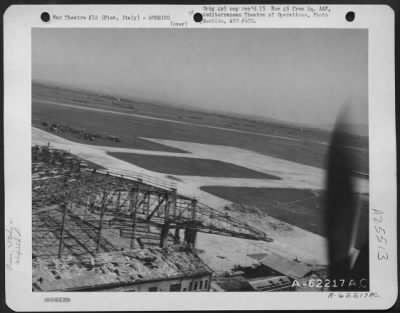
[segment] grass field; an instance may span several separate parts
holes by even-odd
[[[176,175],[188,175],[195,176],[218,177],[241,178],[279,179],[279,177],[259,172],[236,165],[215,160],[211,160],[195,158],[174,157],[166,156],[145,155],[129,153],[117,153],[109,152],[108,154],[128,162],[139,166],[143,168],[162,173]]]
[[[241,205],[244,210],[254,208],[254,207],[271,216],[280,220],[317,234],[325,236],[324,218],[323,220],[324,213],[322,203],[323,199],[323,193],[319,191],[303,189],[264,188],[227,187],[214,186],[201,187],[202,190]],[[361,201],[360,234],[357,239],[356,246],[359,248],[368,238],[368,212],[369,204],[368,199],[362,196]]]
[[[196,111],[186,108],[184,109],[163,104],[151,103],[140,101],[135,101],[112,96],[87,91],[64,88],[37,83],[33,83],[33,97],[39,99],[58,100],[68,104],[77,104],[88,107],[112,108],[114,110],[122,112],[143,114],[151,116],[165,117],[179,121],[195,122],[201,124],[230,127],[250,131],[256,131],[281,135],[287,135],[296,138],[306,138],[323,141],[329,140],[329,132],[325,131],[302,128],[290,125],[283,125],[280,123],[272,121],[268,123],[264,121],[244,117],[234,116],[218,113]],[[359,140],[354,143],[360,146],[364,146],[364,142]]]
[[[97,146],[123,147],[155,151],[175,152],[180,153],[186,153],[186,151],[164,145],[139,138],[135,137],[136,136],[129,137],[129,135],[125,135],[122,142],[116,142],[99,138],[97,138],[93,141],[89,141],[82,138],[74,134],[68,133],[53,133],[56,135],[69,140],[76,142]],[[48,124],[55,123],[59,123],[63,121],[63,118],[58,118],[53,116],[47,119],[47,113],[44,113],[40,116],[46,116],[45,118],[39,119],[33,121],[33,126],[43,130],[48,131],[47,128],[42,125],[41,122],[52,121]],[[70,122],[74,119],[71,119],[67,124],[72,125],[79,127],[83,129],[91,129],[89,130],[98,129],[95,127],[87,127],[90,121],[82,123],[74,121]],[[102,131],[106,135],[113,135],[113,133]]]
[[[306,139],[324,142],[330,141],[330,132],[325,130],[292,125],[278,121],[271,120],[267,121],[263,120],[259,120],[257,116],[252,117],[228,115],[225,113],[198,111],[186,108],[181,108],[169,105],[145,102],[146,101],[135,101],[114,96],[101,94],[88,91],[70,89],[63,87],[50,86],[39,83],[33,83],[32,88],[34,98],[41,99],[56,100],[60,100],[64,103],[73,104],[78,104],[87,107],[96,107],[112,109],[121,112],[143,114],[151,116],[163,117],[174,120],[192,122],[209,125],[227,127],[248,131],[252,131],[283,136],[288,136],[293,138]],[[348,139],[351,141],[351,146],[363,148],[368,147],[368,138],[360,136],[352,136]]]
[[[129,116],[82,110],[54,105],[35,100],[33,103],[32,112],[33,125],[39,127],[44,121],[48,124],[55,123],[68,124],[75,128],[81,128],[88,129],[94,132],[117,136],[122,140],[118,143],[107,142],[108,145],[130,148],[176,152],[176,149],[142,140],[140,137],[186,141],[208,144],[225,145],[236,147],[283,159],[321,168],[325,168],[325,162],[327,146],[308,139],[294,141],[294,140],[238,133],[216,129],[206,128],[194,125],[178,124],[165,121],[152,120]],[[368,172],[368,150],[351,150],[358,166],[357,171]],[[77,141],[81,140],[67,135],[60,134],[60,136]],[[88,144],[104,145],[104,142],[84,142]]]
[[[81,92],[74,96],[72,92],[68,93],[55,89],[33,86],[33,98],[32,115],[33,125],[39,127],[44,121],[48,124],[55,123],[68,124],[73,127],[88,129],[94,132],[117,136],[122,140],[118,143],[107,142],[107,145],[121,147],[174,152],[179,152],[175,149],[143,140],[139,137],[187,141],[207,144],[226,145],[236,147],[283,159],[317,167],[325,168],[325,160],[329,138],[329,133],[325,131],[280,125],[276,123],[270,123],[209,114],[174,108],[167,108],[155,105],[146,105],[128,102],[119,102],[114,99],[101,97],[102,101],[98,100],[99,96],[87,95],[86,100],[82,100],[85,94]],[[92,111],[60,106],[47,102],[55,100],[64,103],[69,103],[83,107],[97,107],[118,112],[131,112],[152,116],[165,117],[168,110],[168,117],[180,121],[185,120],[187,124],[179,124],[169,121],[149,119],[126,115]],[[359,171],[368,173],[368,140],[363,137],[352,137],[355,149],[351,149]],[[232,132],[227,130],[202,127],[197,124],[204,124],[225,127],[234,130],[243,130],[275,136],[283,136],[288,138],[267,137],[249,133]],[[105,142],[86,142],[68,135],[59,134],[65,138],[94,145],[105,145]]]
[[[321,191],[294,188],[324,189],[318,180],[325,174],[319,169],[305,167],[300,164],[324,169],[330,137],[329,131],[300,127],[274,121],[261,121],[250,118],[195,111],[162,105],[137,102],[106,95],[33,84],[32,105],[32,126],[47,130],[43,123],[67,125],[72,129],[81,130],[98,135],[94,140],[83,139],[79,133],[56,132],[55,135],[87,145],[78,145],[67,143],[88,157],[107,166],[138,167],[159,173],[179,183],[181,188],[190,194],[196,194],[200,200],[222,210],[225,205],[232,206],[231,211],[232,216],[272,234],[276,242],[283,243],[282,247],[294,247],[315,258],[323,258],[318,251],[325,249],[325,241],[319,235],[325,235]],[[368,137],[353,136],[349,138],[349,151],[353,156],[359,172],[368,173]],[[362,231],[357,239],[357,248],[368,238],[368,196],[363,194],[360,227]],[[92,146],[103,146],[160,151],[157,155],[147,155],[143,152],[125,151],[130,153],[112,152],[106,149],[97,149]],[[182,156],[161,156],[162,152],[179,152]],[[145,138],[174,141],[169,143],[152,141]],[[189,152],[194,154],[196,158],[184,157]],[[111,136],[117,137],[119,141],[106,140]],[[46,141],[51,140],[52,136],[46,133]],[[258,187],[238,187],[249,186],[249,182]],[[270,188],[278,185],[286,188]],[[195,179],[189,176],[204,176]],[[253,178],[264,179],[254,182]],[[207,244],[207,249],[211,248],[212,244]],[[195,143],[207,145],[201,147]],[[207,184],[221,186],[203,186]],[[225,200],[233,202],[229,205]],[[214,250],[219,251],[220,245]],[[296,162],[290,163],[281,160]]]

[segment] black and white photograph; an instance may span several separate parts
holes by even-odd
[[[5,17],[5,134],[6,256],[7,302],[19,310],[139,310],[196,309],[384,308],[393,300],[396,272],[396,184],[393,56],[393,17],[389,9],[381,5],[375,18],[370,15],[374,6],[248,5],[144,6],[51,6],[10,8]]]
[[[339,222],[340,230],[334,240],[341,241],[336,253],[347,248],[350,268],[359,258],[361,249],[368,244],[368,219],[369,199],[368,176],[368,39],[366,30],[238,29],[185,30],[145,29],[37,29],[32,32],[32,255],[33,261],[32,290],[37,291],[305,291],[323,291],[340,282],[330,280],[329,267],[326,183],[328,174],[330,144],[336,127],[343,141],[338,144],[339,154],[333,161],[342,156],[349,165],[349,190],[355,216],[351,206]],[[362,274],[346,282],[345,290],[368,290],[368,253]],[[354,224],[346,234],[345,223],[354,220]]]

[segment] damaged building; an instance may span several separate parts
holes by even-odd
[[[172,248],[165,249],[155,248],[151,249],[140,249],[128,251],[105,252],[82,258],[67,256],[60,259],[33,259],[33,291],[148,291],[152,292],[161,291],[209,291],[212,276],[212,272],[197,255],[191,252]]]
[[[262,231],[232,218],[192,198],[180,194],[174,184],[170,181],[118,169],[106,169],[95,165],[68,152],[47,146],[34,146],[32,150],[32,251],[33,273],[32,290],[37,291],[209,291],[211,286],[212,271],[196,254],[196,240],[198,232],[242,238],[253,240],[272,241]]]

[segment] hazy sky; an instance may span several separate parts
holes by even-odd
[[[345,104],[351,105],[354,112],[353,119],[354,123],[367,123],[368,89],[368,65],[367,30],[327,29],[320,30],[296,29],[176,29],[172,30],[148,29],[34,29],[32,33],[32,74],[34,80],[48,81],[67,86],[101,91],[137,99],[153,100],[157,102],[197,108],[230,111],[313,125],[332,124],[341,106]]]

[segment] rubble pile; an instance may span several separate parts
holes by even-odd
[[[69,125],[65,125],[61,124],[53,123],[49,125],[47,122],[43,122],[42,121],[41,126],[45,128],[47,131],[55,133],[68,133],[73,135],[81,139],[83,139],[89,141],[94,141],[98,139],[107,140],[114,142],[121,142],[120,138],[116,136],[110,135],[104,135],[92,132],[89,132],[85,129],[80,129],[74,128]]]
[[[60,259],[45,259],[33,258],[33,288],[36,290],[63,290],[91,286],[126,283],[170,278],[175,277],[184,277],[206,273],[210,273],[210,269],[204,264],[198,256],[188,251],[184,251],[177,248],[170,247],[167,249],[156,248],[125,251],[117,251],[98,254],[77,260],[75,257],[71,256],[64,257]]]

